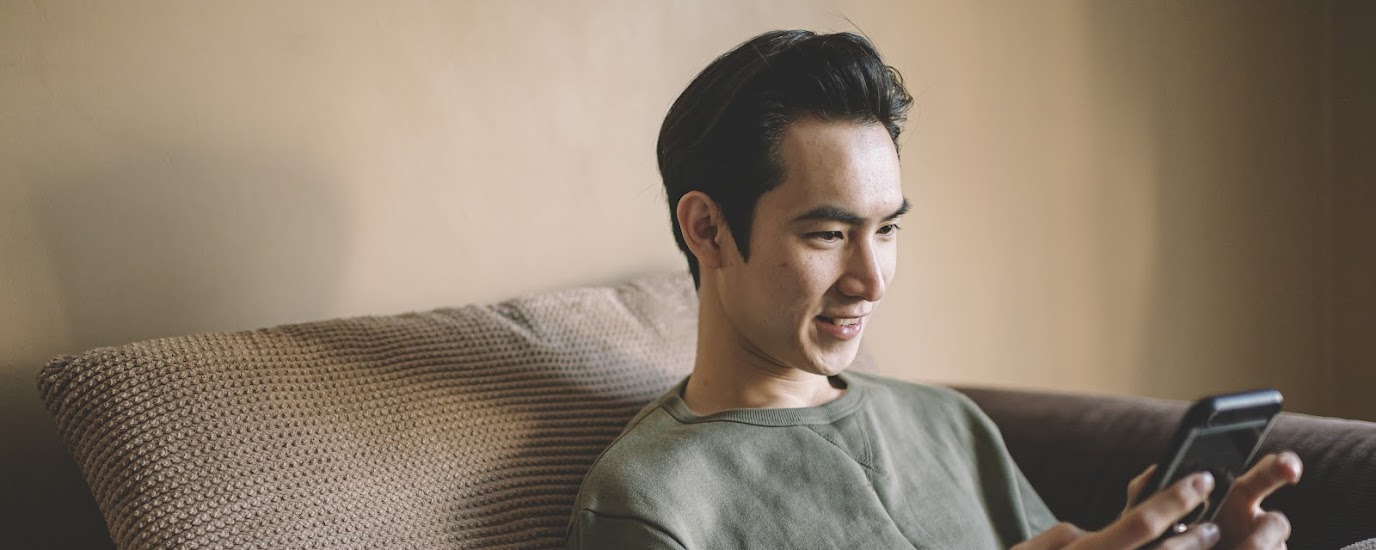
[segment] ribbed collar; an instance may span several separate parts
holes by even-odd
[[[705,416],[699,416],[691,411],[681,396],[688,381],[686,377],[667,393],[661,406],[678,421],[685,423],[694,423],[723,421],[775,427],[831,423],[854,412],[863,404],[866,397],[868,381],[860,377],[843,373],[830,377],[840,381],[847,389],[839,398],[816,407],[732,409]]]

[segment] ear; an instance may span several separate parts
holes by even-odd
[[[723,243],[730,238],[721,213],[714,200],[701,191],[690,191],[677,202],[676,217],[685,242],[697,259],[700,269],[717,269],[723,266]]]

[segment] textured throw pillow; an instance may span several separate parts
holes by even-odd
[[[547,548],[560,546],[576,490],[589,465],[638,409],[689,371],[696,334],[696,297],[687,274],[645,278],[619,287],[570,290],[499,303],[394,316],[343,319],[240,332],[206,334],[141,342],[53,360],[40,374],[39,389],[96,498],[115,542],[123,548]]]

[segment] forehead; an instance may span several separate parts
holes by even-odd
[[[837,122],[806,118],[790,124],[781,140],[780,153],[783,175],[780,185],[761,197],[761,207],[768,205],[775,215],[788,215],[826,204],[842,207],[862,215],[878,214],[887,216],[903,202],[897,152],[887,130],[880,123]]]

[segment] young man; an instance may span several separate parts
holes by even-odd
[[[1149,542],[1201,502],[1213,485],[1207,474],[1189,478],[1132,509],[1103,531],[1088,534],[1055,519],[1010,458],[993,423],[966,398],[949,390],[845,371],[856,355],[862,332],[896,272],[899,219],[909,208],[901,188],[896,140],[912,99],[866,39],[850,34],[817,35],[803,30],[757,36],[716,60],[695,79],[672,106],[661,130],[658,154],[677,240],[698,286],[700,299],[698,347],[693,374],[641,411],[592,467],[577,498],[568,536],[568,548],[1029,548],[1135,548]],[[1162,548],[1209,548],[1222,541],[1230,548],[1282,548],[1290,528],[1282,516],[1259,510],[1260,498],[1299,477],[1299,461],[1289,454],[1269,457],[1239,481],[1220,521],[1223,529],[1199,525],[1165,543]]]

